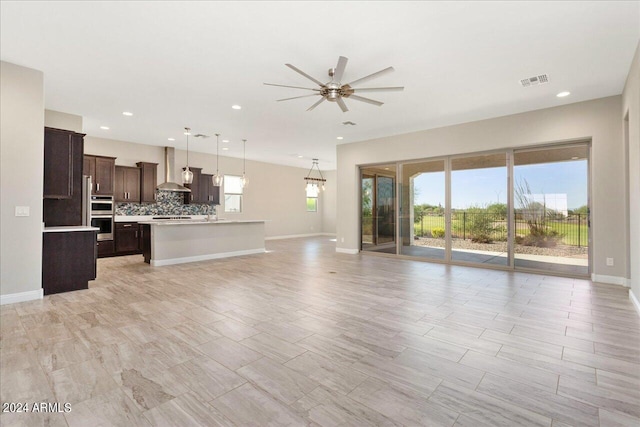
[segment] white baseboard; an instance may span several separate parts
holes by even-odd
[[[260,248],[258,249],[254,249],[239,251],[211,254],[197,256],[176,258],[172,259],[156,260],[150,259],[150,266],[163,266],[179,264],[224,258],[247,255],[255,254],[264,253],[266,252],[265,248]]]
[[[360,250],[356,249],[338,248],[336,248],[336,252],[338,253],[353,254],[358,254]]]
[[[38,289],[38,290],[2,295],[0,295],[0,305],[16,303],[34,300],[41,299],[43,298],[43,289]]]
[[[640,315],[640,302],[635,295],[631,289],[629,289],[629,298],[634,306],[639,315]]]
[[[294,238],[313,237],[318,236],[329,235],[330,234],[320,233],[313,233],[309,234],[301,234],[289,235],[275,236],[265,237],[265,240],[274,240],[289,239]]]
[[[631,286],[630,285],[628,279],[624,278],[625,277],[614,276],[600,275],[592,273],[591,278],[592,282],[611,284],[619,285],[627,287]]]

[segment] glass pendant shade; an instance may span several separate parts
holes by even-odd
[[[187,166],[185,170],[182,173],[182,178],[183,184],[192,184],[193,180],[193,174],[190,170],[188,166]]]
[[[224,176],[223,175],[219,173],[219,135],[221,134],[216,133],[216,173],[213,175],[212,180],[213,185],[218,187],[222,186],[224,178]]]
[[[185,127],[185,132],[187,144],[187,162],[186,167],[182,173],[182,178],[183,184],[192,184],[193,180],[193,173],[190,171],[189,166],[189,140],[190,130],[192,130],[188,127]]]
[[[249,183],[249,181],[245,174],[243,174],[241,179],[241,183],[242,187],[243,188],[247,187]]]
[[[222,186],[224,178],[224,176],[216,172],[216,174],[212,177],[212,181],[214,186]]]

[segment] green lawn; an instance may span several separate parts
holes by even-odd
[[[562,243],[568,245],[588,246],[588,227],[583,220],[580,225],[573,221],[549,221],[548,226],[562,235]],[[444,216],[425,216],[422,220],[414,223],[414,234],[418,236],[430,235],[432,229],[437,228],[444,228],[445,225]],[[454,218],[452,221],[452,228],[455,236],[460,238],[464,237],[469,238],[468,223],[466,231],[462,218]],[[529,231],[528,225],[520,220],[517,223],[517,235],[526,236]],[[506,232],[501,232],[494,235],[495,239],[506,239]],[[506,231],[506,221],[496,221],[496,226],[502,226]]]

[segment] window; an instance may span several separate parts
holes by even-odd
[[[317,185],[312,184],[308,184],[306,188],[306,192],[307,198],[306,197],[307,212],[317,212],[318,196],[319,190]]]
[[[317,197],[307,197],[307,212],[317,212],[317,204],[318,200]]]
[[[241,176],[225,175],[224,180],[224,206],[225,212],[238,213],[242,212],[242,196],[243,190]]]

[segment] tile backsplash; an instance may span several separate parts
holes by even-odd
[[[128,216],[141,215],[205,215],[209,214],[214,215],[216,212],[216,206],[203,203],[199,204],[191,204],[187,205],[183,204],[183,193],[170,191],[156,190],[156,203],[136,203],[120,202],[116,203],[115,211],[115,215],[124,215]]]

